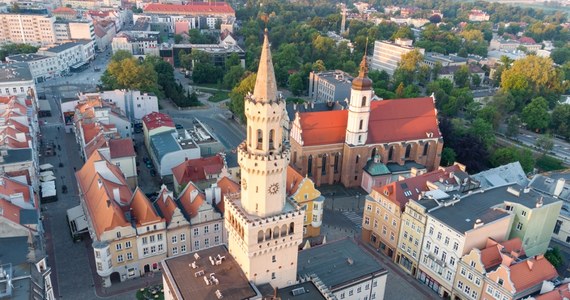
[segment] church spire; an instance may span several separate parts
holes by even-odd
[[[268,37],[268,31],[266,27],[264,34],[264,39],[257,75],[255,86],[253,93],[253,97],[255,101],[262,102],[267,102],[277,100],[277,88],[273,65]]]
[[[371,90],[372,86],[372,82],[368,77],[368,65],[366,57],[367,45],[366,46],[365,51],[361,62],[360,65],[359,75],[357,77],[353,79],[352,84],[352,89],[355,90]]]

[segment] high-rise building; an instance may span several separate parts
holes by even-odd
[[[54,22],[55,22],[56,17],[45,14],[38,14],[32,13],[28,14],[12,13],[0,13],[0,36],[0,45],[12,43],[20,43],[36,45],[36,46],[52,44],[56,42],[56,38]]]
[[[375,43],[371,67],[372,70],[386,71],[389,75],[393,75],[393,74],[401,60],[402,55],[414,50],[414,47],[412,45],[412,40],[406,39],[396,39],[396,42],[384,41],[375,41]],[[425,50],[420,48],[417,49],[423,54]]]

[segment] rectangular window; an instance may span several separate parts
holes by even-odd
[[[162,241],[163,239],[163,234],[157,234],[157,239],[158,241]]]
[[[151,254],[157,253],[156,252],[156,246],[151,246],[150,248]]]
[[[219,236],[215,236],[214,239],[215,246],[216,245],[218,245],[220,241],[220,240]]]
[[[447,245],[448,245],[450,240],[449,241],[449,237],[445,237],[444,244]]]
[[[276,275],[275,272],[272,272],[271,278],[274,279],[276,279]]]
[[[118,251],[122,250],[122,244],[121,243],[117,243],[116,246],[116,250]]]
[[[124,258],[122,254],[121,254],[117,256],[117,262],[120,263],[124,261]]]
[[[133,256],[131,252],[130,252],[128,253],[127,254],[127,260],[132,260],[133,258]]]
[[[186,252],[186,245],[181,245],[180,249],[181,247],[181,252],[184,253]]]
[[[149,250],[148,247],[144,247],[146,248],[143,248],[143,255],[145,256],[149,254]]]
[[[519,221],[516,227],[516,229],[520,231],[521,229],[522,231],[523,226],[524,225],[520,222]]]
[[[185,233],[181,233],[180,237],[180,241],[182,242],[186,240]]]
[[[176,243],[177,243],[177,235],[176,237],[175,235],[171,237],[171,240],[173,244]]]
[[[199,229],[198,228],[194,228],[193,230],[193,234],[194,236],[198,236],[199,234]]]
[[[219,224],[214,224],[214,232],[218,232],[219,230]]]
[[[155,236],[153,235],[152,234],[149,238],[150,242],[153,243],[155,242]]]
[[[440,232],[438,232],[437,236],[437,240],[441,240],[442,236],[442,233]]]
[[[209,226],[204,226],[204,234],[210,233],[209,232]]]
[[[97,269],[98,271],[102,271],[102,263],[98,262],[97,263]]]
[[[194,250],[199,250],[200,246],[200,241],[196,240],[195,242],[194,240]]]
[[[459,246],[457,242],[455,242],[453,248],[454,251],[457,251],[458,250],[458,246]]]
[[[372,207],[369,203],[366,208],[367,211],[372,211]]]
[[[434,248],[434,254],[437,255],[439,254],[439,248],[440,247],[436,246]]]
[[[364,219],[364,223],[365,225],[369,225],[370,223],[370,218],[369,217],[365,217]]]
[[[125,242],[125,248],[128,249],[132,247],[132,246],[130,241],[126,241],[128,242]]]
[[[158,252],[162,252],[163,250],[163,244],[159,244],[158,247]]]
[[[205,238],[207,239],[204,239],[204,244],[206,248],[209,247],[209,238]]]
[[[463,288],[463,282],[462,281],[458,281],[457,286],[458,288],[462,290]]]
[[[173,247],[172,251],[173,255],[179,254],[178,253],[178,249],[175,245],[175,247]]]
[[[142,239],[142,243],[143,245],[148,244],[148,238],[147,237],[143,237]]]

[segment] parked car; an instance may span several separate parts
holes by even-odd
[[[147,157],[144,157],[143,160],[144,163],[147,164],[152,161]]]
[[[175,128],[178,129],[183,129],[184,127],[180,124],[175,124]]]

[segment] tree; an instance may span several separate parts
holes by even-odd
[[[312,66],[312,70],[316,72],[322,72],[326,70],[326,67],[323,61],[324,60],[318,60],[314,62]]]
[[[231,68],[235,66],[240,66],[241,68],[241,61],[238,54],[237,53],[233,53],[228,56],[225,62],[225,66],[226,70],[230,70]]]
[[[196,83],[207,83],[211,84],[213,83],[217,83],[223,79],[223,72],[220,68],[215,66],[211,63],[200,63],[195,65],[192,74],[192,80]]]
[[[506,136],[510,137],[514,137],[518,136],[519,132],[519,128],[521,124],[521,122],[517,115],[511,115],[507,120],[507,127]]]
[[[570,104],[558,104],[554,109],[551,116],[551,123],[550,127],[558,134],[570,139]]]
[[[492,124],[481,118],[476,118],[472,123],[471,127],[469,131],[472,135],[478,138],[483,142],[487,149],[490,149],[494,145],[495,141],[495,137],[494,130]]]
[[[302,79],[299,73],[294,73],[289,76],[288,84],[290,90],[294,96],[298,96],[301,95],[304,87],[303,82],[303,77]]]
[[[561,253],[558,247],[554,247],[548,250],[547,250],[544,256],[555,268],[557,268],[561,266],[565,263],[564,258]]]
[[[455,84],[459,87],[467,87],[469,84],[469,69],[467,65],[462,65],[461,67],[457,69],[454,73],[454,78]]]
[[[406,26],[402,26],[392,35],[391,40],[402,39],[413,39],[414,37],[414,35],[410,27]]]
[[[401,98],[404,96],[404,84],[405,83],[401,82],[400,83],[398,86],[395,91],[396,97]]]
[[[441,158],[441,164],[444,166],[449,166],[453,164],[456,160],[457,155],[453,149],[448,147],[444,147],[442,151]]]
[[[191,70],[192,68],[192,55],[184,51],[180,51],[178,55],[179,57],[179,66],[187,70]]]
[[[229,107],[232,112],[243,122],[245,122],[244,107],[244,99],[247,93],[253,92],[254,86],[255,88],[256,74],[254,73],[250,73],[235,87],[234,87],[230,93],[230,103]]]
[[[539,148],[543,150],[545,152],[552,150],[554,146],[554,142],[552,136],[550,135],[540,135],[536,140],[535,145]]]
[[[436,24],[441,22],[441,16],[439,14],[435,14],[429,17],[429,20],[432,24]]]
[[[182,35],[179,34],[175,34],[174,36],[174,40],[175,44],[179,44],[181,43],[183,39]]]
[[[529,149],[520,149],[516,147],[504,147],[496,150],[491,154],[490,161],[492,166],[496,167],[510,163],[518,161],[521,165],[524,171],[527,173],[531,172],[533,170],[535,162],[532,153]]]
[[[39,48],[26,44],[6,44],[0,48],[0,61],[4,61],[7,56],[18,54],[23,54],[36,53]]]
[[[542,97],[539,97],[532,99],[530,103],[523,109],[522,114],[522,121],[527,124],[528,128],[529,128],[538,132],[544,130],[549,124],[550,120],[550,116],[548,112],[548,104],[546,100]]]
[[[119,51],[115,52],[111,58],[111,61],[114,62],[119,62],[125,59],[129,59],[134,57],[132,55],[129,51],[123,50],[117,50]]]
[[[142,63],[138,60],[132,57],[128,58],[123,58],[123,53],[119,50],[114,56],[107,69],[101,79],[104,89],[128,89],[139,90],[145,92],[159,92],[158,83],[158,76],[152,65],[148,63]],[[122,58],[120,61],[116,59]]]
[[[239,65],[235,65],[230,68],[228,72],[224,75],[223,80],[223,86],[228,89],[230,89],[234,87],[242,78],[245,72],[245,70]]]
[[[478,87],[480,86],[481,82],[481,77],[477,74],[472,74],[471,77],[471,81],[473,85],[473,86]]]

